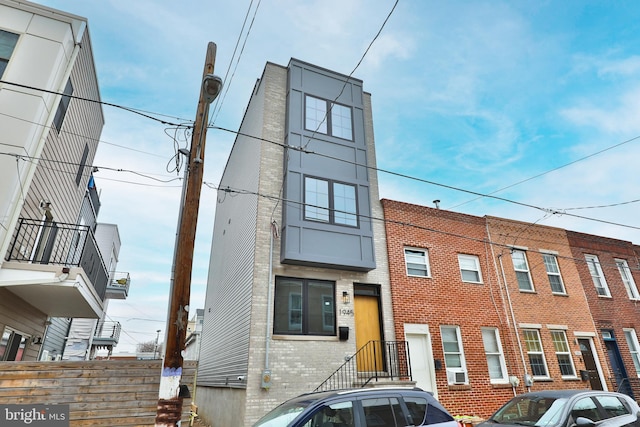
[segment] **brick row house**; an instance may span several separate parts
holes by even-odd
[[[640,392],[637,329],[639,319],[637,308],[638,293],[634,277],[638,275],[638,260],[632,243],[495,217],[477,217],[383,199],[396,336],[408,340],[413,378],[418,386],[431,391],[454,413],[487,417],[514,394],[541,389],[585,388],[619,390],[635,397]]]
[[[255,86],[219,186],[202,331],[197,390],[200,417],[219,426],[249,425],[283,400],[318,389],[397,384],[416,385],[433,393],[453,414],[487,417],[509,398],[529,390],[579,388],[618,390],[640,396],[637,327],[638,247],[630,243],[574,233],[562,229],[489,216],[479,217],[379,198],[370,94],[363,91],[363,81],[292,58],[287,67],[268,63]],[[343,374],[349,378],[347,383],[331,382]],[[377,356],[369,359],[367,349],[373,349]]]
[[[0,158],[0,360],[11,361],[45,360],[69,358],[87,359],[98,347],[110,349],[117,343],[117,333],[101,340],[99,332],[109,298],[126,298],[129,286],[128,275],[115,276],[120,241],[115,224],[98,225],[97,218],[100,206],[92,165],[104,123],[102,107],[99,102],[87,102],[81,98],[101,101],[87,19],[26,1],[0,0]],[[114,332],[120,325],[107,325]]]

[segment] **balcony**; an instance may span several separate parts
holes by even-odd
[[[111,275],[111,279],[108,284],[106,290],[106,298],[111,299],[125,299],[127,298],[130,285],[130,277],[128,272],[113,272]]]
[[[119,322],[101,321],[97,325],[93,339],[92,346],[98,349],[106,349],[110,350],[118,344],[121,329],[121,325]]]
[[[0,271],[0,287],[4,287],[48,315],[54,317],[76,317],[97,318],[101,317],[108,281],[108,277],[105,265],[90,227],[77,224],[70,224],[20,218],[12,241]]]

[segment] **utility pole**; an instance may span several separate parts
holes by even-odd
[[[186,180],[186,189],[178,225],[178,233],[174,256],[175,271],[172,280],[165,345],[165,355],[161,375],[155,427],[168,427],[179,426],[181,421],[183,398],[190,395],[187,387],[181,383],[189,306],[193,258],[198,213],[203,176],[204,156],[209,105],[218,95],[222,87],[222,80],[213,74],[215,64],[216,46],[214,42],[208,42],[202,83],[192,137]]]

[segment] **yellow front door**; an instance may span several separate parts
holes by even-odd
[[[379,301],[377,296],[362,295],[354,295],[355,324],[356,346],[359,351],[365,344],[368,348],[358,352],[357,361],[356,359],[358,371],[363,372],[372,372],[384,370],[383,363],[381,340],[381,334],[379,306]],[[375,343],[366,344],[373,340]]]

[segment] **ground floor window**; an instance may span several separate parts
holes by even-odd
[[[335,306],[335,282],[319,280],[282,277],[276,277],[274,308],[274,334],[299,335],[336,335]]]
[[[540,337],[538,330],[523,330],[525,345],[529,360],[529,362],[533,376],[539,378],[548,378],[548,371]]]
[[[0,361],[21,361],[23,357],[27,342],[27,337],[23,334],[8,328],[5,329],[0,340]]]

